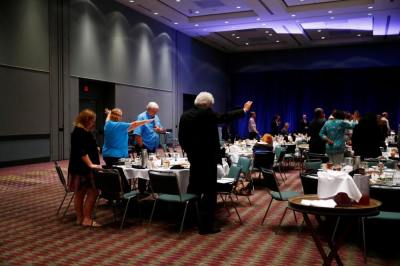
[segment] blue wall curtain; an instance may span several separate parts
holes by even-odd
[[[239,106],[246,100],[254,100],[253,109],[257,114],[256,124],[261,134],[269,132],[272,119],[276,113],[282,116],[282,127],[285,122],[290,122],[290,131],[295,132],[303,113],[308,115],[309,121],[313,118],[313,110],[317,107],[322,107],[328,117],[333,109],[339,109],[351,112],[358,110],[363,114],[370,112],[381,113],[385,111],[389,113],[389,120],[392,128],[397,132],[400,116],[400,67],[384,68],[340,69],[316,70],[303,70],[273,71],[253,73],[237,73],[232,75],[232,104]],[[243,119],[234,123],[235,130],[241,138],[247,137],[247,122]]]

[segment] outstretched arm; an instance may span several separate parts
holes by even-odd
[[[253,102],[252,101],[248,101],[243,105],[243,109],[237,110],[236,110],[222,114],[217,114],[217,123],[225,123],[237,118],[244,116],[244,114],[248,112],[250,109]]]
[[[151,122],[155,119],[148,119],[146,120],[139,120],[131,122],[131,124],[129,128],[128,127],[128,132],[132,131],[133,130],[138,127]]]

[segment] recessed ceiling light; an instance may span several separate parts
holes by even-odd
[[[321,32],[323,31],[320,29],[316,31]]]
[[[195,27],[198,27],[200,25],[198,24],[194,24]]]
[[[132,0],[129,0],[130,3],[134,3],[136,1]]]
[[[270,34],[267,35],[272,36],[271,32]]]
[[[296,17],[296,15],[294,14],[290,15],[293,17]]]
[[[237,9],[240,9],[242,7],[240,6],[236,6]]]
[[[255,19],[258,21],[260,21],[260,18]]]
[[[368,13],[368,16],[372,16],[372,13]]]
[[[300,0],[300,2],[304,2],[304,0]]]
[[[330,19],[334,19],[336,17],[331,16],[333,17],[330,17]]]
[[[227,24],[230,22],[228,21],[223,22],[226,24]]]
[[[180,2],[180,0],[176,0],[176,2]]]
[[[276,43],[279,43],[281,41],[277,40],[276,39]]]
[[[245,45],[249,45],[248,41],[247,43],[246,41]]]
[[[238,36],[236,36],[236,39],[240,39],[240,37]]]
[[[373,6],[368,6],[368,9],[373,9]]]
[[[199,14],[201,12],[197,10],[198,11],[193,12],[196,14]]]
[[[361,34],[357,34],[358,38],[359,37],[363,36]]]
[[[180,24],[178,22],[174,22],[175,26],[176,25]]]
[[[328,13],[331,14],[334,12],[331,10],[329,10]]]
[[[322,35],[321,39],[325,39],[327,37],[323,36]]]
[[[158,15],[160,13],[154,12],[154,15]]]

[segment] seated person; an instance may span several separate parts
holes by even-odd
[[[253,145],[253,150],[254,152],[259,151],[273,151],[273,139],[272,135],[268,134],[264,134],[260,141],[260,142],[255,143],[254,147]]]
[[[280,132],[283,136],[288,136],[289,134],[289,124],[290,123],[286,122]]]

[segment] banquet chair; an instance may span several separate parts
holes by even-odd
[[[322,160],[318,159],[308,159],[304,161],[304,165],[303,169],[305,173],[315,173],[320,169],[322,164]]]
[[[67,206],[63,213],[62,218],[64,218],[65,217],[68,210],[75,195],[74,191],[72,191],[69,189],[67,184],[62,170],[57,161],[54,161],[56,171],[60,181],[64,189],[65,194],[58,208],[57,212],[57,216],[58,216],[61,209],[68,194],[72,194],[69,201]]]
[[[232,193],[234,193],[236,187],[240,177],[241,169],[239,166],[232,165],[229,170],[227,177],[223,179],[218,179],[217,182],[217,192],[221,199],[222,199],[224,206],[226,209],[228,213],[230,216],[230,212],[226,200],[229,197],[231,203],[238,217],[240,223],[242,224],[242,221],[239,213],[235,205],[234,204],[232,197]]]
[[[306,161],[307,160],[309,160],[318,159],[322,161],[322,163],[327,163],[329,161],[329,157],[325,154],[313,153],[307,152],[305,153],[304,153]]]
[[[246,179],[251,181],[252,191],[254,191],[254,182],[251,173],[251,159],[246,157],[240,156],[237,164],[241,169],[241,173],[243,173]],[[251,202],[248,196],[249,205],[250,204],[251,206]]]
[[[267,190],[271,197],[271,199],[269,203],[263,218],[261,222],[261,225],[263,225],[270,208],[273,200],[287,202],[289,198],[297,196],[301,195],[299,194],[301,193],[294,191],[280,191],[276,178],[275,172],[273,170],[267,169],[262,168],[262,172],[264,179],[264,183],[267,188]],[[281,224],[285,216],[288,209],[287,205],[282,216],[281,217],[279,224],[279,229],[281,226]],[[294,211],[293,212],[296,223],[297,225],[297,218]]]
[[[95,186],[100,192],[100,193],[96,200],[96,205],[95,209],[97,209],[99,198],[104,198],[108,200],[111,204],[113,208],[114,221],[116,221],[116,211],[117,205],[123,201],[127,201],[124,212],[122,220],[121,219],[120,229],[123,229],[124,224],[129,206],[132,199],[137,199],[138,191],[128,191],[124,188],[124,184],[118,170],[114,169],[95,169],[94,172],[94,178]]]
[[[255,172],[253,171],[259,172],[259,177],[258,175],[259,179],[261,175],[261,168],[270,169],[272,169],[274,163],[274,159],[275,155],[272,151],[255,151],[254,154],[253,166],[252,171]]]
[[[180,190],[177,175],[173,172],[160,171],[150,170],[149,173],[150,185],[154,202],[149,221],[148,225],[150,226],[152,221],[156,206],[157,202],[160,201],[176,203],[184,203],[185,207],[180,227],[179,234],[181,234],[183,229],[184,222],[186,217],[187,209],[189,202],[193,201],[195,204],[196,211],[198,222],[200,222],[200,218],[198,206],[198,199],[197,195],[188,193],[182,193]]]
[[[276,147],[275,148],[275,160],[274,169],[278,169],[280,176],[284,184],[287,178],[285,173],[283,169],[283,167],[286,151],[286,147],[282,146],[278,146]]]

